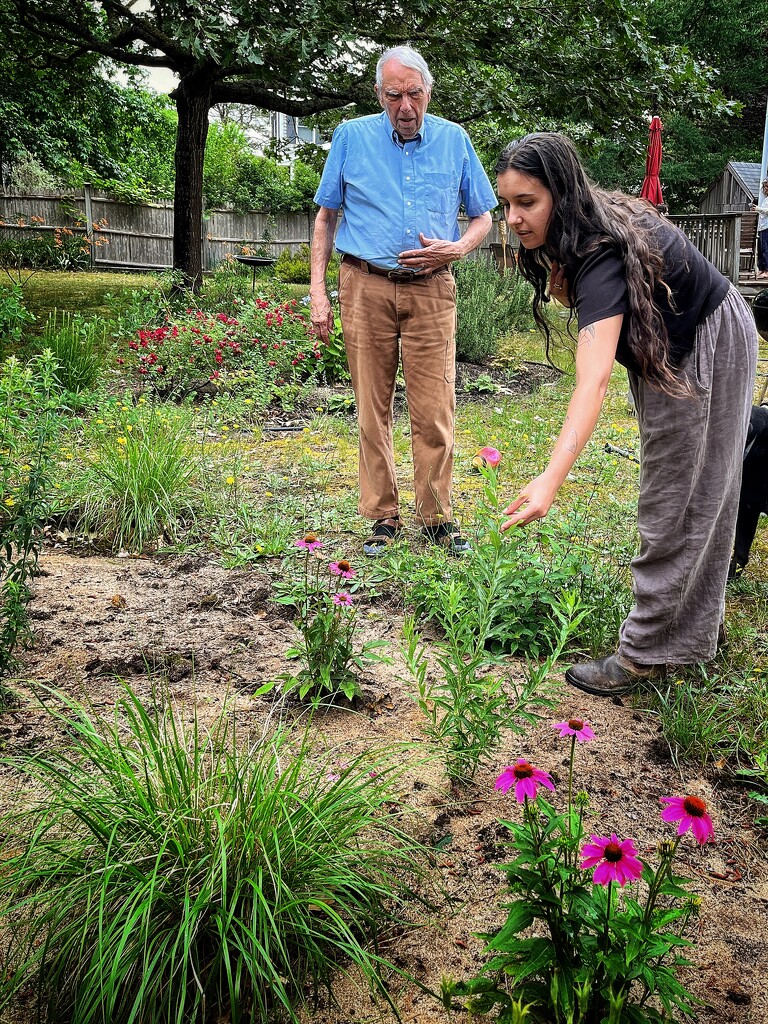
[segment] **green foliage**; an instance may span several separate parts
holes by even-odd
[[[36,572],[38,558],[43,542],[43,529],[50,507],[51,475],[59,423],[56,394],[55,362],[49,350],[24,365],[12,356],[0,366],[0,678],[14,665],[13,652],[19,642],[30,640],[26,606],[31,598],[30,582]]]
[[[82,476],[67,484],[70,499],[79,513],[79,527],[97,534],[115,551],[122,549],[140,551],[162,538],[174,539],[193,514],[192,484],[198,468],[194,450],[193,412],[186,407],[166,409],[153,403],[127,408],[118,403],[104,409],[100,421],[90,423],[85,439],[90,451],[90,462]]]
[[[6,270],[24,268],[39,270],[65,270],[72,271],[89,269],[91,262],[90,250],[92,242],[90,236],[81,232],[76,233],[67,228],[56,228],[52,231],[33,235],[26,234],[16,238],[0,238],[0,265]]]
[[[318,355],[318,370],[327,383],[332,385],[344,381],[349,380],[350,376],[340,315],[335,314],[333,327],[329,334],[327,342],[317,342],[315,350]],[[343,398],[340,408],[349,412],[349,402],[348,398]],[[333,411],[333,395],[328,404],[329,411]],[[354,408],[354,396],[351,403]]]
[[[287,283],[309,284],[311,277],[310,248],[306,243],[301,245],[298,251],[292,252],[288,249],[283,249],[276,262],[274,269],[274,274],[277,279]]]
[[[442,990],[445,1008],[465,1009],[474,1020],[486,1015],[503,1024],[526,1020],[533,1024],[609,1022],[613,1024],[661,1024],[689,1017],[696,1001],[676,979],[675,970],[690,964],[680,952],[692,943],[684,934],[689,919],[696,914],[700,900],[686,889],[689,880],[673,875],[673,863],[681,837],[660,842],[657,869],[638,859],[632,841],[588,835],[583,821],[589,797],[583,792],[573,796],[573,770],[576,735],[572,735],[567,804],[560,813],[534,789],[535,798],[514,793],[522,806],[523,823],[501,822],[509,832],[511,861],[503,866],[507,881],[506,922],[492,934],[483,935],[491,959],[481,974],[461,983],[443,982]],[[596,848],[604,849],[592,883],[579,858],[592,859]],[[517,777],[514,768],[506,768],[497,781],[497,788],[509,789]],[[641,877],[642,887],[616,892],[617,876],[631,883]],[[526,761],[517,763],[531,783],[537,770]],[[618,859],[625,873],[620,877],[610,872]],[[612,844],[610,853],[602,844]],[[573,727],[585,725],[574,720]]]
[[[15,346],[21,339],[27,324],[34,322],[35,317],[25,306],[22,287],[12,280],[9,284],[0,286],[0,341],[4,347],[9,346]]]
[[[0,918],[7,933],[0,1007],[6,1009],[33,987],[41,1020],[85,1024],[228,1019],[234,1024],[262,1024],[284,1017],[293,1023],[322,986],[332,992],[336,976],[354,963],[370,986],[387,998],[380,974],[396,969],[377,952],[376,939],[390,916],[386,907],[404,888],[403,877],[420,872],[422,849],[404,830],[394,788],[402,770],[402,752],[339,756],[311,748],[306,737],[278,729],[246,745],[235,736],[228,707],[206,732],[195,718],[191,726],[161,692],[148,707],[126,687],[112,722],[60,694],[49,694],[50,712],[68,734],[68,745],[20,760],[15,766],[35,784],[35,795],[4,816],[1,827],[9,839],[0,882]]]
[[[675,763],[695,762],[703,766],[727,762],[733,767],[754,764],[758,753],[765,750],[768,743],[768,678],[763,670],[740,672],[702,667],[688,669],[681,667],[669,686],[655,688],[653,703],[658,713],[662,731]]]
[[[283,677],[289,689],[296,689],[301,700],[309,695],[314,703],[326,697],[332,699],[341,692],[349,701],[359,694],[360,688],[355,670],[361,670],[369,664],[389,660],[373,652],[385,645],[385,641],[368,642],[358,650],[355,639],[358,623],[352,593],[357,585],[346,582],[356,576],[350,564],[344,560],[327,563],[315,552],[324,546],[314,533],[298,541],[300,569],[296,570],[296,557],[284,560],[280,577],[275,586],[276,601],[296,609],[295,624],[301,636],[301,641],[287,652],[287,657],[301,659],[302,667],[298,673]]]
[[[483,257],[458,262],[454,269],[457,287],[457,359],[480,364],[497,353],[499,339],[515,331],[520,332],[530,329],[534,324],[531,311],[532,287],[511,269],[500,275],[492,259]]]
[[[573,640],[580,643],[595,630],[594,620],[607,620],[616,628],[630,595],[626,581],[619,581],[608,562],[595,566],[583,523],[576,514],[562,522],[551,516],[532,529],[507,531],[502,538],[497,528],[503,517],[496,472],[483,470],[484,494],[477,515],[476,556],[463,560],[458,573],[431,557],[414,565],[411,559],[393,574],[407,581],[406,598],[415,615],[429,617],[449,632],[455,618],[469,631],[480,629],[480,615],[485,645],[495,653],[523,653],[537,658],[553,648],[560,634],[560,623],[554,612],[565,592],[574,592],[585,614],[579,616],[579,628]],[[450,586],[446,586],[446,570],[450,575]]]
[[[44,348],[50,349],[57,363],[56,380],[63,391],[78,395],[93,388],[99,380],[104,368],[107,330],[106,323],[87,319],[78,313],[53,313],[46,324],[42,343]]]
[[[473,780],[479,768],[492,759],[508,731],[518,733],[538,721],[542,710],[553,705],[553,697],[546,687],[547,679],[584,612],[579,612],[573,595],[565,594],[559,607],[552,610],[560,625],[560,633],[552,650],[539,666],[529,663],[526,678],[521,682],[503,668],[503,659],[488,652],[486,646],[490,596],[480,598],[482,604],[474,621],[469,624],[458,615],[458,592],[450,582],[443,603],[453,614],[444,639],[431,645],[439,670],[436,678],[428,674],[426,645],[420,645],[410,617],[404,624],[405,661],[417,685],[417,704],[426,721],[426,734],[441,752],[447,776],[453,786],[465,785]]]
[[[313,196],[319,182],[319,175],[306,165],[298,161],[290,168],[270,158],[255,155],[242,128],[233,121],[224,123],[214,122],[210,125],[206,146],[203,178],[206,201],[209,209],[231,204],[239,212],[262,211],[269,213],[307,211],[313,209]]]

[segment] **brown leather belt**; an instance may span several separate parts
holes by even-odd
[[[405,269],[399,269],[389,270],[382,268],[349,254],[342,254],[342,262],[350,264],[365,273],[383,276],[396,283],[408,283],[415,280],[426,280],[438,273],[447,272],[449,268],[445,266],[417,275],[412,271]]]

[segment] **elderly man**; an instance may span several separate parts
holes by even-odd
[[[408,46],[387,50],[378,61],[375,90],[384,113],[344,122],[336,131],[315,200],[319,206],[312,245],[311,320],[318,336],[326,341],[334,320],[325,285],[339,209],[343,212],[335,246],[340,253],[339,298],[345,345],[358,409],[360,514],[375,522],[362,550],[371,557],[384,552],[402,526],[393,450],[393,406],[398,358],[402,358],[411,426],[417,516],[427,536],[458,556],[470,549],[453,518],[451,499],[454,444],[455,382],[455,282],[448,265],[475,249],[487,234],[497,198],[463,128],[427,112],[433,80],[424,58]],[[462,203],[470,222],[462,238],[457,217]]]

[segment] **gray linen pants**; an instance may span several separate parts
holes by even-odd
[[[673,398],[649,387],[642,379],[630,372],[630,384],[637,409],[641,446],[640,490],[638,507],[639,553],[632,562],[634,606],[620,629],[619,653],[639,665],[691,664],[711,659],[716,652],[719,627],[724,617],[726,578],[734,537],[746,435],[753,395],[757,353],[757,333],[751,310],[733,286],[721,305],[697,328],[694,347],[680,372],[692,385],[693,398]]]

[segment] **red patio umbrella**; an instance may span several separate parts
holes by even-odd
[[[658,116],[653,116],[649,128],[649,140],[646,164],[646,173],[639,196],[648,200],[658,207],[663,203],[662,190],[659,175],[662,159],[662,145],[661,141],[662,123]]]

